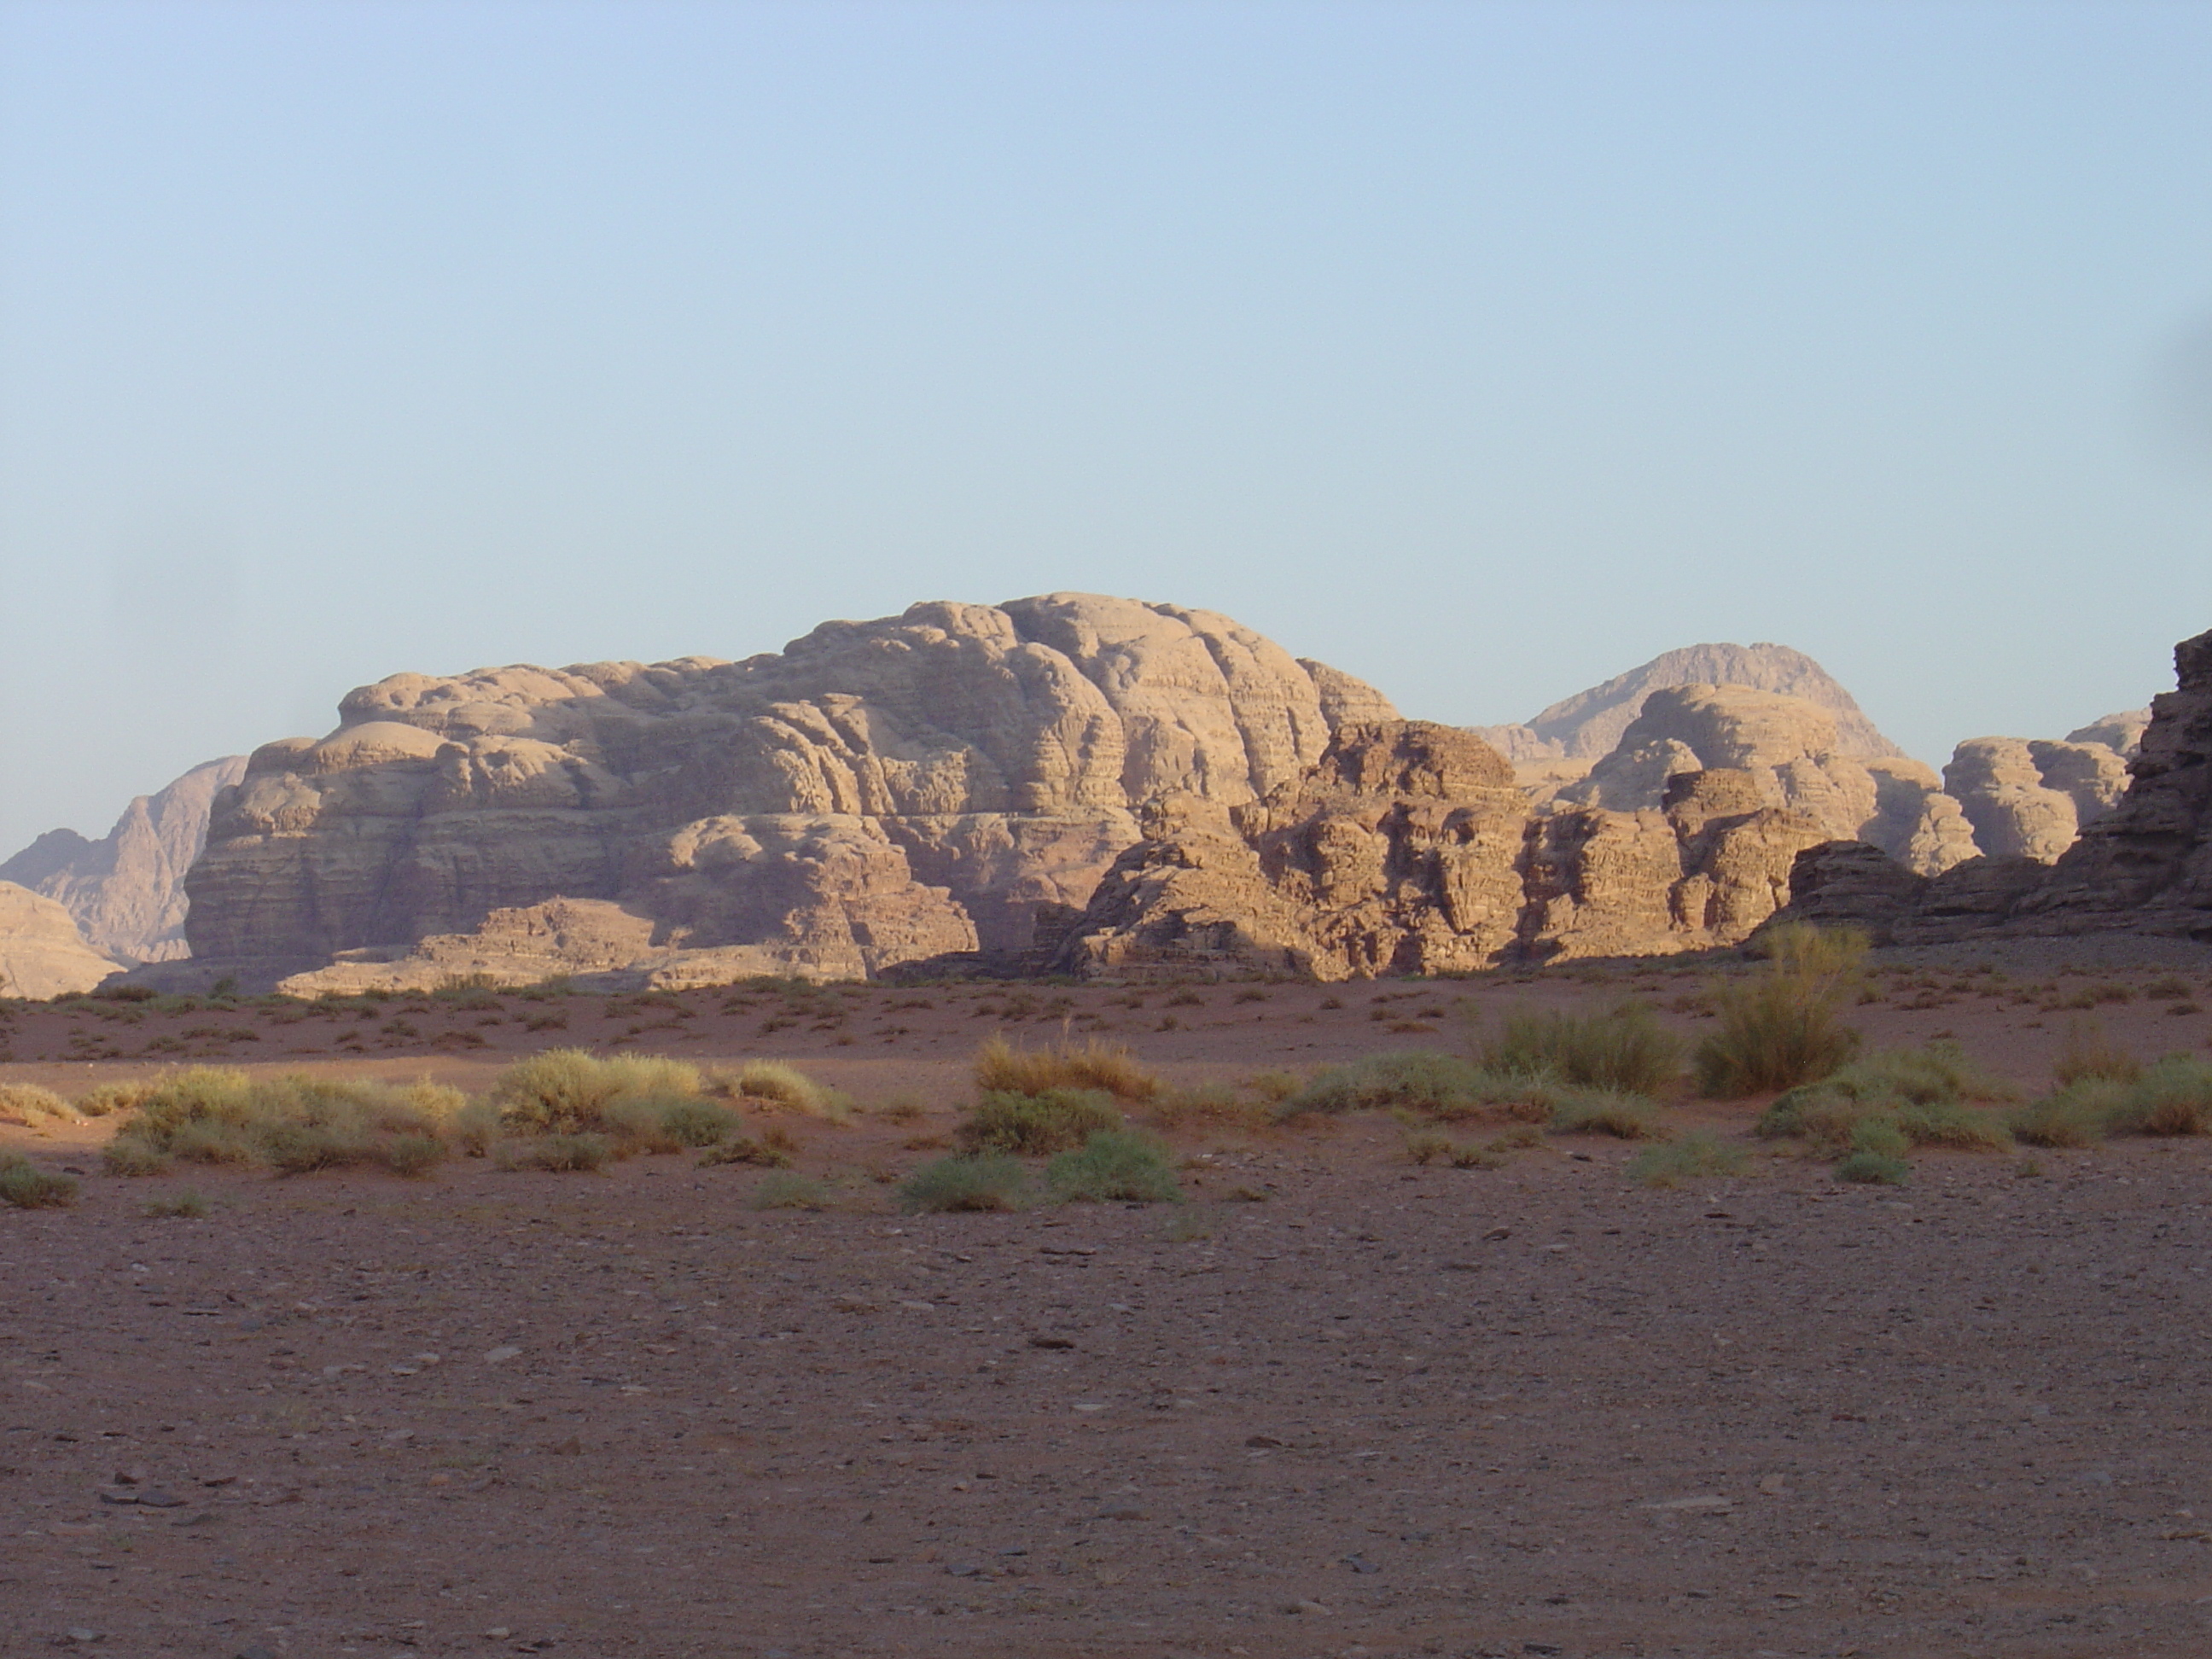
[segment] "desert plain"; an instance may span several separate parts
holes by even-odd
[[[1762,1100],[1672,1102],[1668,1120],[1742,1143],[1746,1172],[1651,1188],[1628,1176],[1634,1146],[1601,1134],[1554,1135],[1487,1170],[1416,1164],[1389,1117],[1132,1111],[1174,1147],[1187,1201],[902,1214],[896,1183],[941,1151],[973,1097],[971,1057],[986,1036],[1123,1043],[1180,1098],[1396,1048],[1460,1048],[1513,1011],[1644,1000],[1694,1039],[1724,963],[1649,960],[1458,980],[1119,987],[983,984],[744,988],[635,997],[484,992],[337,1003],[72,1000],[14,1006],[0,1078],[66,1092],[184,1064],[445,1081],[471,1091],[543,1047],[789,1061],[853,1100],[849,1123],[777,1118],[821,1208],[757,1208],[773,1171],[664,1153],[565,1174],[455,1158],[422,1180],[349,1170],[287,1176],[194,1167],[143,1179],[102,1173],[112,1119],[0,1127],[0,1148],[82,1182],[72,1207],[0,1212],[10,1304],[0,1429],[0,1651],[191,1655],[1149,1656],[2180,1656],[2212,1651],[2212,1475],[2203,1433],[2212,1145],[2196,1138],[2120,1138],[2088,1151],[1923,1152],[1905,1185],[1846,1185],[1793,1145],[1750,1137]],[[2079,1021],[2147,1057],[2212,1041],[2212,960],[2182,943],[1885,954],[1851,1018],[1871,1048],[1951,1040],[2033,1095]]]

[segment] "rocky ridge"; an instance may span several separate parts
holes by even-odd
[[[1320,758],[1337,720],[1395,714],[1379,691],[1210,612],[1091,595],[1051,594],[994,606],[929,603],[872,623],[827,623],[780,652],[745,659],[494,669],[455,677],[396,676],[349,695],[335,732],[264,745],[216,804],[207,849],[187,878],[195,969],[309,991],[331,983],[410,982],[465,960],[498,977],[508,957],[535,974],[550,941],[587,937],[595,963],[615,939],[639,948],[631,966],[651,977],[769,973],[864,977],[917,958],[1030,946],[1040,915],[1082,905],[1121,849],[1139,839],[1138,812],[1172,793],[1231,805],[1253,802]]]
[[[62,904],[12,882],[0,882],[0,996],[40,1000],[94,988],[125,966],[88,945],[75,920]]]
[[[132,963],[173,960],[189,954],[184,933],[185,874],[204,845],[215,795],[243,778],[246,757],[233,756],[195,767],[155,793],[132,799],[107,836],[95,842],[68,829],[49,831],[0,866],[0,878],[58,902],[74,917],[86,940],[99,952]]]
[[[1085,976],[1274,972],[1325,979],[1462,972],[1517,962],[1675,952],[1734,943],[1747,936],[1784,902],[1794,856],[1829,838],[1818,821],[1774,802],[1757,775],[1717,768],[1673,777],[1659,809],[1618,811],[1595,807],[1532,813],[1504,757],[1472,732],[1418,721],[1346,724],[1318,762],[1257,803],[1233,806],[1184,797],[1165,799],[1148,818],[1146,838],[1115,860],[1062,950],[1059,966]]]

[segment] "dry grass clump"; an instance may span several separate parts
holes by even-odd
[[[1747,1160],[1743,1149],[1706,1131],[1694,1131],[1672,1142],[1643,1148],[1626,1165],[1629,1177],[1647,1187],[1669,1188],[1692,1180],[1729,1177],[1741,1174]]]
[[[141,1212],[149,1218],[200,1219],[212,1214],[213,1206],[209,1200],[195,1190],[186,1189],[170,1196],[149,1200]]]
[[[2009,1100],[2016,1092],[1972,1062],[1952,1042],[1933,1042],[1921,1048],[1881,1051],[1854,1061],[1815,1083],[1802,1085],[1784,1093],[1762,1114],[1754,1132],[1765,1138],[1801,1138],[1814,1155],[1841,1159],[1870,1150],[1887,1157],[1900,1157],[1913,1148],[1933,1146],[1969,1151],[2004,1151],[2014,1139],[2006,1121],[1969,1103]]]
[[[1167,1150],[1151,1138],[1127,1130],[1103,1129],[1093,1133],[1081,1147],[1054,1157],[1044,1174],[1048,1192],[1061,1201],[1152,1203],[1180,1201],[1183,1195]]]
[[[2052,1072],[2061,1087],[2092,1079],[2131,1084],[2142,1079],[2145,1071],[2140,1060],[2112,1042],[2100,1019],[2089,1016],[2069,1021]]]
[[[842,1124],[850,1121],[850,1104],[841,1092],[825,1087],[789,1065],[776,1061],[755,1060],[744,1062],[735,1073],[720,1080],[721,1087],[745,1099],[767,1102],[807,1116]]]
[[[830,1201],[829,1189],[819,1181],[789,1170],[776,1170],[764,1176],[750,1198],[750,1207],[761,1211],[790,1209],[817,1211],[826,1208]]]
[[[1692,1066],[1700,1091],[1713,1097],[1731,1098],[1769,1090],[1784,1090],[1834,1073],[1850,1060],[1860,1040],[1857,1032],[1842,1024],[1841,1010],[1856,997],[1868,942],[1863,934],[1851,929],[1821,929],[1792,922],[1771,928],[1759,939],[1767,959],[1748,982],[1716,991],[1712,999],[1721,1024],[1694,1051]]]
[[[1022,1208],[1030,1185],[1027,1170],[1018,1159],[1001,1153],[949,1156],[922,1166],[901,1184],[897,1195],[902,1208],[910,1212],[1002,1212]]]
[[[80,1194],[78,1182],[70,1176],[40,1170],[17,1153],[0,1153],[0,1202],[18,1209],[64,1208],[74,1203]]]
[[[2154,1063],[2128,1091],[2110,1122],[2116,1130],[2155,1136],[2201,1136],[2212,1133],[2212,1066],[2187,1055],[2171,1055]]]
[[[1571,1085],[1623,1093],[1656,1095],[1674,1088],[1681,1077],[1683,1045],[1681,1039],[1660,1024],[1650,1008],[1631,1000],[1602,1013],[1522,1012],[1508,1016],[1499,1034],[1481,1045],[1481,1064],[1493,1072],[1528,1075],[1547,1075]]]
[[[48,1121],[75,1121],[83,1115],[76,1107],[59,1094],[35,1085],[21,1083],[0,1083],[0,1121],[23,1127],[35,1127]]]
[[[1158,1079],[1139,1067],[1126,1048],[1091,1038],[1079,1047],[1063,1042],[1042,1051],[1015,1048],[1001,1036],[994,1033],[978,1050],[973,1066],[977,1087],[987,1093],[1040,1094],[1053,1090],[1101,1090],[1127,1103],[1151,1100],[1159,1088]]]
[[[502,1169],[587,1173],[600,1170],[617,1156],[616,1146],[607,1136],[595,1133],[556,1133],[501,1142],[495,1149],[495,1158]]]
[[[254,1079],[235,1071],[196,1067],[156,1081],[142,1097],[136,1114],[118,1132],[105,1154],[108,1169],[117,1174],[151,1174],[174,1162],[266,1165],[284,1173],[304,1173],[320,1169],[372,1165],[409,1176],[425,1174],[446,1156],[447,1126],[468,1103],[459,1091],[426,1082],[400,1087],[375,1081],[289,1077]]]
[[[665,1103],[697,1100],[703,1095],[703,1081],[696,1067],[678,1060],[646,1055],[601,1058],[578,1048],[556,1048],[534,1054],[507,1067],[495,1081],[489,1097],[505,1128],[527,1134],[575,1134],[611,1129],[610,1109],[646,1103]]]
[[[984,1094],[954,1133],[957,1144],[967,1152],[1045,1156],[1079,1147],[1097,1133],[1121,1128],[1124,1121],[1109,1094],[1099,1090],[1054,1088],[1038,1091],[995,1091]]]
[[[2082,1149],[2098,1145],[2107,1137],[2113,1120],[2127,1102],[2128,1086],[2108,1079],[2089,1078],[2073,1083],[2013,1113],[2008,1121],[2011,1132],[2017,1139],[2035,1146],[2057,1149]]]
[[[1597,1090],[1576,1090],[1553,1107],[1549,1126],[1556,1133],[1596,1133],[1631,1140],[1658,1140],[1666,1139],[1668,1132],[1657,1117],[1656,1103],[1640,1096]]]
[[[1275,1108],[1275,1115],[1282,1120],[1310,1113],[1334,1115],[1366,1110],[1404,1110],[1441,1120],[1460,1120],[1524,1107],[1534,1118],[1547,1119],[1568,1091],[1548,1077],[1498,1072],[1452,1054],[1433,1051],[1407,1051],[1372,1055],[1322,1070]]]
[[[1154,1097],[1147,1110],[1151,1121],[1163,1129],[1171,1129],[1188,1122],[1199,1121],[1220,1126],[1256,1127],[1266,1125],[1273,1117],[1273,1102],[1265,1097],[1255,1101],[1240,1095],[1235,1088],[1217,1082],[1187,1090],[1169,1090]]]

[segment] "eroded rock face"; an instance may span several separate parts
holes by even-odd
[[[1869,841],[1922,874],[1935,874],[1975,855],[1973,835],[1957,803],[1943,793],[1931,769],[1903,757],[1856,758],[1844,752],[1836,717],[1829,709],[1806,699],[1735,684],[1662,687],[1647,694],[1640,714],[1624,729],[1619,744],[1583,777],[1555,790],[1557,800],[1625,813],[1661,807],[1671,777],[1703,770],[1739,770],[1754,780],[1762,805],[1790,809],[1818,823],[1829,839]]]
[[[1116,860],[1062,951],[1060,966],[1083,975],[1291,972],[1331,981],[1387,974],[1461,972],[1513,962],[1671,952],[1736,942],[1765,921],[1784,898],[1796,853],[1826,838],[1810,817],[1769,804],[1758,778],[1744,771],[1711,770],[1676,778],[1656,810],[1531,812],[1504,757],[1469,732],[1424,722],[1346,725],[1317,764],[1256,803],[1235,807],[1182,797],[1164,802],[1147,821],[1147,838]]]
[[[2212,938],[2212,632],[2184,641],[2175,648],[2178,689],[2154,700],[2124,794],[2047,864],[2035,855],[2033,837],[2021,830],[2018,853],[1977,859],[1928,879],[1891,867],[1869,847],[1824,846],[1801,857],[1793,873],[1790,916],[1863,926],[1880,939],[1905,943],[1947,942],[1981,936],[2027,936],[2112,932]],[[2003,808],[2007,833],[2037,823],[2029,809],[2063,820],[2051,795],[2077,801],[2062,785],[2098,788],[2107,775],[2101,757],[2081,758],[2064,751],[2092,748],[2079,732],[2064,744],[2037,744],[1995,738],[1960,746],[1969,768],[1959,786]],[[2124,717],[2111,717],[2107,725],[2124,737]],[[2042,819],[2049,840],[2059,832]]]
[[[0,882],[0,995],[43,1000],[68,993],[90,990],[124,966],[88,945],[69,910],[57,902],[11,882]]]
[[[1562,759],[1595,761],[1616,749],[1654,691],[1684,685],[1733,685],[1797,698],[1826,710],[1834,723],[1837,751],[1857,757],[1904,758],[1904,751],[1875,729],[1846,690],[1811,658],[1788,647],[1773,644],[1707,643],[1678,649],[1549,707],[1524,724],[1475,729],[1515,763]]]
[[[1983,737],[1960,744],[1944,773],[1946,791],[1960,803],[1981,851],[1993,857],[2027,857],[2044,863],[2054,862],[2075,840],[2081,829],[2113,808],[2127,787],[2127,763],[2115,748],[2100,742],[2030,740]]]
[[[454,678],[398,675],[349,695],[331,736],[265,744],[218,804],[207,850],[191,874],[188,933],[196,957],[235,965],[248,982],[317,969],[348,955],[347,975],[380,966],[404,977],[410,951],[494,958],[538,923],[490,918],[559,901],[603,901],[650,923],[649,970],[847,974],[949,952],[1027,947],[1040,911],[1083,904],[1116,854],[1139,838],[1138,812],[1173,794],[1227,806],[1251,803],[1320,759],[1338,717],[1390,708],[1378,692],[1212,613],[1091,595],[1053,594],[992,606],[929,603],[874,623],[827,623],[779,653],[750,659],[487,670]]]
[[[214,799],[219,789],[238,782],[246,771],[246,757],[234,756],[196,767],[155,794],[134,799],[106,838],[93,842],[69,830],[52,830],[0,866],[0,881],[12,882],[57,901],[73,916],[88,943],[103,954],[136,962],[170,961],[186,955],[185,875],[204,845]]]

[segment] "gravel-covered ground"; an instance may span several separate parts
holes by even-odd
[[[0,1651],[143,1654],[960,1655],[2197,1655],[2212,1651],[2212,1495],[2203,1445],[2212,1145],[2129,1140],[2087,1153],[1928,1155],[1904,1189],[1841,1188],[1822,1166],[1762,1148],[1747,1176],[1654,1191],[1628,1182],[1619,1142],[1563,1137],[1496,1171],[1411,1167],[1389,1121],[1176,1131],[1193,1204],[906,1218],[885,1182],[930,1156],[962,1104],[975,992],[856,996],[845,1018],[759,1032],[768,1003],[726,1015],[720,994],[634,1046],[795,1058],[872,1105],[903,1097],[922,1117],[791,1126],[836,1203],[820,1213],[749,1208],[763,1172],[648,1157],[594,1176],[514,1173],[465,1161],[415,1183],[371,1174],[100,1176],[102,1126],[0,1129],[0,1147],[87,1172],[76,1208],[0,1213],[7,1316],[0,1438]],[[1265,1003],[1211,987],[1163,1033],[1168,993],[1134,1010],[1086,990],[1050,1020],[1103,1024],[1183,1081],[1455,1036],[1461,1003],[1654,994],[1695,1032],[1694,975],[1528,985],[1270,989]],[[567,1030],[527,1030],[541,1005],[506,999],[466,1015],[412,1013],[420,1046],[257,1062],[480,1080],[502,1054],[652,1022],[564,999]],[[1942,1030],[2021,1077],[2045,1066],[2062,1012],[1954,985],[1948,973],[1861,1011],[1877,1042]],[[71,1029],[116,1024],[61,1009],[19,1013],[4,1077],[64,1083],[142,1071],[153,1057],[60,1060]],[[2112,1034],[2143,1048],[2201,1044],[2205,1018],[2142,972],[2058,984],[2130,988],[2100,1008]],[[188,1010],[119,1029],[147,1042],[186,1022],[325,1027]],[[204,1219],[151,1219],[145,1206],[191,1187],[211,1200]],[[1686,1119],[1741,1134],[1754,1106],[1674,1108]],[[482,1031],[489,1053],[438,1042],[447,1027]]]

